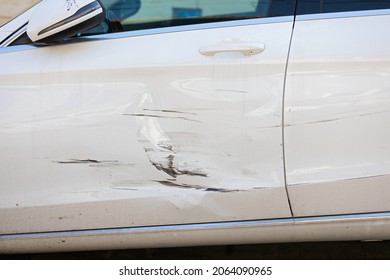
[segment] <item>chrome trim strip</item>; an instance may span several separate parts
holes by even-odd
[[[379,212],[375,213],[371,213],[353,214],[333,215],[327,216],[320,216],[308,217],[294,218],[294,222],[297,223],[317,222],[321,222],[325,221],[330,222],[336,222],[351,220],[371,219],[378,218],[390,218],[390,212]]]
[[[17,39],[25,32],[26,32],[27,28],[27,24],[26,24],[23,26],[18,30],[14,33],[0,45],[0,48],[4,48],[8,46]]]
[[[1,45],[0,48],[0,55],[4,53],[11,53],[16,52],[29,50],[34,49],[39,47],[32,45],[19,45],[17,46],[13,46],[1,48]],[[40,48],[45,46],[41,45],[43,46],[39,46]]]
[[[383,10],[371,10],[359,11],[347,12],[327,13],[317,14],[297,15],[296,17],[296,21],[316,20],[327,19],[332,19],[343,18],[354,17],[373,16],[390,15],[390,9],[385,9]]]
[[[121,38],[141,36],[148,35],[153,35],[167,33],[172,33],[186,31],[192,31],[208,29],[225,28],[245,26],[251,25],[276,23],[293,22],[294,16],[292,15],[290,16],[261,18],[242,20],[237,20],[227,21],[212,23],[206,23],[189,25],[185,25],[169,27],[157,28],[141,30],[129,31],[96,35],[83,38],[96,39],[116,39]]]
[[[0,235],[0,241],[20,239],[42,238],[71,237],[96,236],[97,235],[131,234],[164,232],[181,231],[190,231],[212,229],[210,230],[220,229],[235,228],[256,227],[263,226],[296,225],[307,223],[330,222],[339,222],[355,220],[362,220],[380,218],[390,218],[390,212],[381,212],[377,213],[353,214],[342,215],[322,216],[314,217],[286,218],[262,220],[240,221],[191,224],[173,225],[151,226],[130,227],[105,229],[81,230],[52,232],[32,233],[8,234]]]
[[[247,227],[265,225],[273,224],[271,225],[282,224],[288,224],[293,222],[291,218],[282,218],[284,219],[262,220],[248,221],[226,222],[205,223],[195,224],[172,225],[154,226],[146,226],[122,228],[87,230],[65,231],[53,232],[33,233],[11,234],[0,235],[0,241],[5,239],[28,238],[54,237],[63,236],[79,236],[105,234],[124,234],[135,233],[158,232],[183,231],[189,230],[210,229],[215,229],[231,227]]]

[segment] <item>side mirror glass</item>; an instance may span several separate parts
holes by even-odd
[[[47,43],[64,40],[65,39],[87,30],[101,23],[105,18],[102,6],[98,0],[43,0],[36,8],[33,13],[27,26],[27,36],[35,43]]]

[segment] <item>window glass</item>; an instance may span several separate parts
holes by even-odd
[[[106,22],[109,26],[108,32],[116,32],[165,27],[234,20],[281,16],[292,15],[294,12],[294,4],[295,0],[100,0],[106,11]]]
[[[390,0],[298,0],[297,14],[302,14],[327,13],[337,12],[358,11],[369,10],[386,9],[390,9]]]

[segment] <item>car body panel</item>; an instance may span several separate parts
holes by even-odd
[[[352,13],[328,14],[322,18],[306,16],[298,16],[295,25],[286,80],[285,127],[286,177],[294,215],[305,216],[386,211],[390,209],[388,197],[390,193],[389,185],[390,163],[390,131],[388,125],[390,118],[390,41],[383,27],[387,25],[390,19],[390,15],[371,11],[365,15]]]
[[[137,36],[106,40],[101,39],[44,47],[12,51],[13,46],[0,55],[3,62],[11,66],[0,71],[1,122],[0,127],[2,156],[0,160],[1,180],[0,213],[9,223],[0,224],[1,233],[14,233],[137,226],[259,219],[291,216],[284,181],[282,135],[282,104],[284,76],[292,28],[293,16],[269,24],[266,20],[254,20],[248,29],[245,21],[235,26]],[[200,54],[199,49],[206,45],[236,43],[249,44],[260,41],[265,44],[265,51],[257,55],[245,56],[240,53],[223,53],[210,57]],[[23,61],[15,65],[14,60]]]

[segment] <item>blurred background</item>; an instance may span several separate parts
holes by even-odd
[[[0,26],[2,25],[17,15],[21,13],[29,7],[34,4],[40,1],[38,0],[0,0]]]

